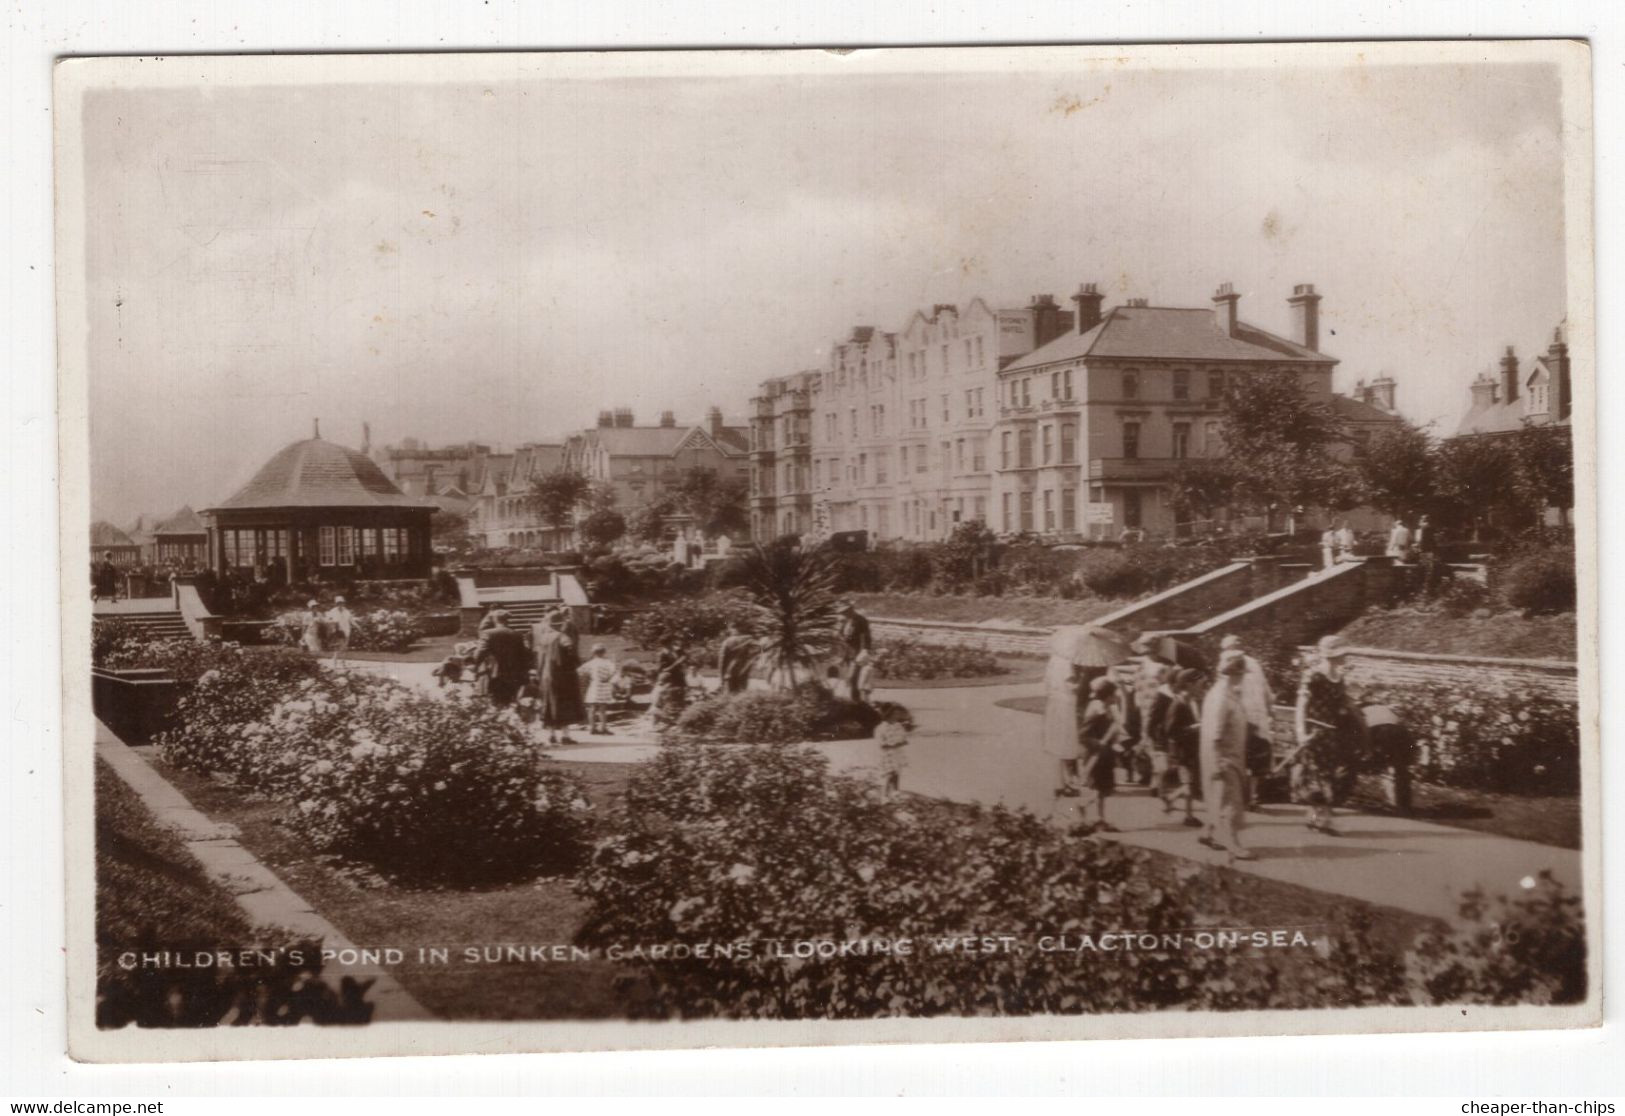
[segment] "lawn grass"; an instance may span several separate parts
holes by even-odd
[[[1018,626],[1050,628],[1057,625],[1087,623],[1122,606],[1122,601],[1093,598],[1071,600],[1045,597],[996,597],[942,596],[896,593],[849,593],[859,611],[870,617],[929,620],[942,622],[974,624],[1000,620]]]
[[[258,945],[255,928],[230,894],[214,883],[174,834],[160,824],[142,801],[104,761],[95,764],[96,863],[96,929],[99,952],[104,961],[118,951],[157,941],[171,948],[198,942],[205,948]]]
[[[1568,849],[1580,849],[1582,842],[1580,798],[1523,796],[1454,788],[1420,782],[1413,786],[1413,808],[1405,816],[1449,826],[1478,831]],[[1375,779],[1363,778],[1350,805],[1374,814],[1392,814]]]
[[[240,827],[242,843],[358,945],[398,945],[411,953],[416,947],[435,945],[452,950],[453,964],[423,965],[410,961],[391,970],[411,995],[439,1017],[449,1019],[557,1019],[652,1018],[662,1014],[650,987],[629,969],[600,958],[574,962],[458,963],[461,948],[498,945],[565,945],[571,943],[588,909],[565,878],[541,878],[475,891],[401,886],[311,850],[282,823],[288,807],[246,794],[197,773],[160,766],[162,770],[204,813]],[[1371,937],[1395,949],[1405,949],[1420,931],[1440,929],[1440,924],[1421,916],[1344,899],[1216,866],[1194,867],[1183,858],[1147,851],[1147,878],[1188,890],[1203,913],[1228,925],[1268,929],[1301,928],[1310,936],[1347,926],[1359,915],[1369,916]],[[620,809],[634,766],[561,762],[558,766],[583,780],[597,815],[608,816]],[[923,810],[964,811],[967,806],[922,799]],[[1291,957],[1260,957],[1260,964],[1285,965],[1289,975],[1297,962]]]
[[[1480,617],[1453,617],[1437,611],[1398,609],[1369,611],[1342,631],[1343,638],[1351,645],[1412,652],[1508,658],[1575,660],[1577,643],[1577,622],[1573,613],[1526,617],[1515,611]]]

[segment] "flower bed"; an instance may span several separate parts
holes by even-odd
[[[792,691],[748,691],[737,694],[717,694],[688,707],[667,735],[672,739],[702,743],[734,743],[775,744],[846,739],[868,738],[882,719],[908,720],[907,711],[893,702],[869,706],[836,697],[818,684],[805,684]]]
[[[576,940],[604,948],[629,942],[671,943],[659,959],[629,959],[669,1013],[685,1017],[824,1018],[1332,1007],[1383,1004],[1573,1002],[1585,994],[1584,936],[1578,903],[1548,878],[1515,905],[1492,911],[1470,896],[1483,930],[1435,936],[1412,952],[1375,939],[1361,921],[1335,926],[1310,949],[1187,949],[1184,936],[1255,923],[1237,921],[1231,878],[1216,870],[1162,861],[1117,843],[1081,840],[1027,814],[913,802],[903,807],[881,802],[870,785],[829,775],[824,759],[807,749],[709,749],[678,745],[664,750],[628,784],[624,827],[599,844],[577,887],[592,904]],[[1125,927],[1144,933],[1129,950],[1067,949],[1057,943],[1101,942]],[[1519,926],[1518,942],[1493,938],[1496,921]]]
[[[587,835],[587,803],[573,782],[540,763],[526,729],[513,713],[470,700],[438,700],[391,681],[366,674],[324,672],[298,653],[262,654],[217,648],[217,659],[181,700],[177,727],[159,736],[160,755],[170,764],[220,774],[241,787],[284,800],[294,807],[290,824],[316,846],[402,876],[469,882],[531,872],[568,870],[575,862]]]
[[[915,639],[885,641],[877,644],[874,659],[875,674],[880,678],[894,684],[900,680],[933,680],[941,678],[984,678],[1008,673],[1008,668],[991,652],[984,649],[959,645],[941,645],[927,644]]]
[[[631,618],[623,626],[623,634],[643,650],[654,651],[670,643],[687,648],[691,669],[712,666],[715,662],[720,644],[730,623],[748,624],[754,618],[754,610],[748,598],[736,592],[720,592],[663,601]]]
[[[1414,768],[1423,780],[1453,787],[1529,795],[1578,794],[1580,787],[1580,744],[1577,708],[1534,690],[1511,691],[1494,687],[1421,682],[1400,687],[1370,688],[1361,697],[1367,703],[1392,705],[1415,736]]]

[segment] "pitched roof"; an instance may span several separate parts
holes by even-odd
[[[290,444],[271,458],[242,489],[209,510],[302,507],[435,507],[432,503],[405,495],[382,471],[372,459],[358,452],[315,437]]]
[[[1363,422],[1396,422],[1400,421],[1398,416],[1377,406],[1349,396],[1334,394],[1331,398],[1331,406],[1336,417],[1344,421]]]
[[[92,547],[129,547],[137,545],[124,531],[105,521],[94,521],[90,528],[90,543]]]
[[[589,432],[589,436],[595,437],[608,453],[614,456],[671,456],[694,427],[635,426],[631,427],[594,427]]]
[[[518,447],[512,455],[509,476],[510,487],[532,478],[557,470],[563,466],[565,454],[563,444],[532,443]]]
[[[1098,325],[1086,333],[1068,332],[1007,366],[1009,372],[1088,356],[1121,359],[1229,360],[1307,361],[1330,362],[1333,358],[1241,321],[1234,336],[1221,329],[1212,310],[1201,308],[1133,307],[1114,307]]]
[[[206,533],[205,526],[190,506],[183,506],[168,518],[158,523],[152,530],[153,536],[168,535],[202,535]]]
[[[725,426],[714,432],[707,429],[707,432],[718,445],[725,450],[731,450],[735,452],[749,452],[749,427]]]

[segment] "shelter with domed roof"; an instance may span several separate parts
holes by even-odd
[[[279,583],[328,580],[425,578],[431,573],[430,519],[437,505],[425,499],[408,496],[365,454],[321,439],[318,426],[314,437],[293,443],[274,455],[244,486],[227,499],[198,513],[207,533],[209,567],[222,575],[230,573]]]

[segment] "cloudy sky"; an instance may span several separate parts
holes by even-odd
[[[495,61],[489,82],[137,89],[89,94],[85,102],[90,391],[94,514],[118,520],[223,499],[274,451],[321,423],[324,436],[357,447],[366,420],[375,442],[554,439],[617,404],[696,419],[712,402],[739,416],[760,379],[817,365],[830,342],[859,322],[896,329],[912,309],[981,296],[999,307],[1094,280],[1118,300],[1204,306],[1217,283],[1234,282],[1246,321],[1286,333],[1291,285],[1312,281],[1323,294],[1323,348],[1340,359],[1338,387],[1390,371],[1407,415],[1449,428],[1465,403],[1467,383],[1510,343],[1532,355],[1566,312],[1558,71],[1534,65],[1176,72],[1092,67],[1063,72],[501,81]]]

